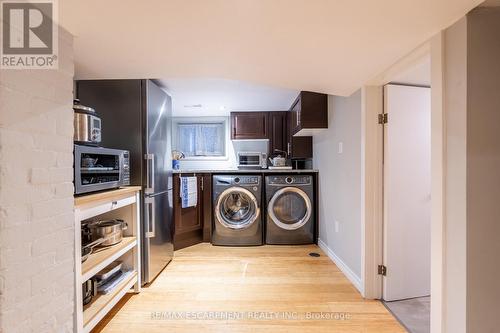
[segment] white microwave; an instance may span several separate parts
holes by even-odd
[[[237,153],[238,161],[238,168],[252,168],[256,169],[263,168],[267,168],[267,156],[265,153],[255,152],[239,152]]]

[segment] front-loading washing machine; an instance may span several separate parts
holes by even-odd
[[[314,189],[313,176],[309,175],[270,175],[265,177],[266,186],[265,184],[267,208],[265,227],[266,227],[265,240],[265,244],[309,244],[314,243],[315,221],[313,201],[314,195]]]
[[[237,246],[251,246],[263,244],[263,226],[261,210],[262,201],[262,177],[259,175],[213,175],[213,192],[214,222],[212,232],[212,245]]]

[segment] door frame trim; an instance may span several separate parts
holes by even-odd
[[[376,121],[379,114],[383,113],[383,85],[367,86],[362,88],[361,134],[361,171],[362,175],[361,188],[361,205],[362,209],[361,216],[361,236],[362,242],[361,257],[361,290],[363,297],[370,299],[380,299],[382,295],[382,278],[377,273],[378,265],[382,264],[383,256],[383,127]]]
[[[377,273],[377,265],[382,262],[382,219],[383,215],[382,206],[382,170],[383,162],[382,157],[383,147],[381,126],[376,123],[376,119],[383,109],[383,97],[382,86],[390,81],[392,76],[413,64],[425,54],[430,54],[431,58],[431,184],[431,204],[432,208],[431,221],[431,333],[445,332],[446,326],[446,304],[444,300],[445,288],[445,273],[446,257],[445,248],[446,212],[444,207],[446,171],[446,139],[444,93],[444,77],[445,61],[444,46],[445,40],[443,30],[401,60],[381,75],[370,82],[362,88],[362,147],[361,151],[362,171],[362,214],[361,218],[362,246],[361,256],[362,264],[362,295],[368,299],[380,299],[382,288],[381,278]]]
[[[367,85],[362,88],[361,125],[361,178],[361,205],[362,209],[361,216],[361,260],[362,296],[368,299],[382,299],[382,278],[378,273],[378,265],[383,264],[383,138],[384,134],[383,127],[377,120],[379,115],[384,113],[383,86],[391,81],[396,75],[420,62],[424,56],[428,56],[431,50],[431,43],[426,41],[380,75],[369,81]]]

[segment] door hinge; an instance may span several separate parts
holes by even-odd
[[[380,124],[384,124],[388,123],[388,114],[386,113],[382,113],[384,114],[379,114],[378,117],[378,123]]]
[[[386,276],[387,271],[387,267],[383,265],[378,265],[378,275]]]
[[[200,186],[201,184],[200,188],[201,186],[201,191],[205,190],[204,189],[204,178],[202,177],[200,177],[201,182]]]

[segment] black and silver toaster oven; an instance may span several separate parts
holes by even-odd
[[[79,145],[74,145],[74,186],[75,194],[80,194],[109,189],[130,185],[130,173],[129,152],[125,150],[112,149],[100,147],[85,146]]]

